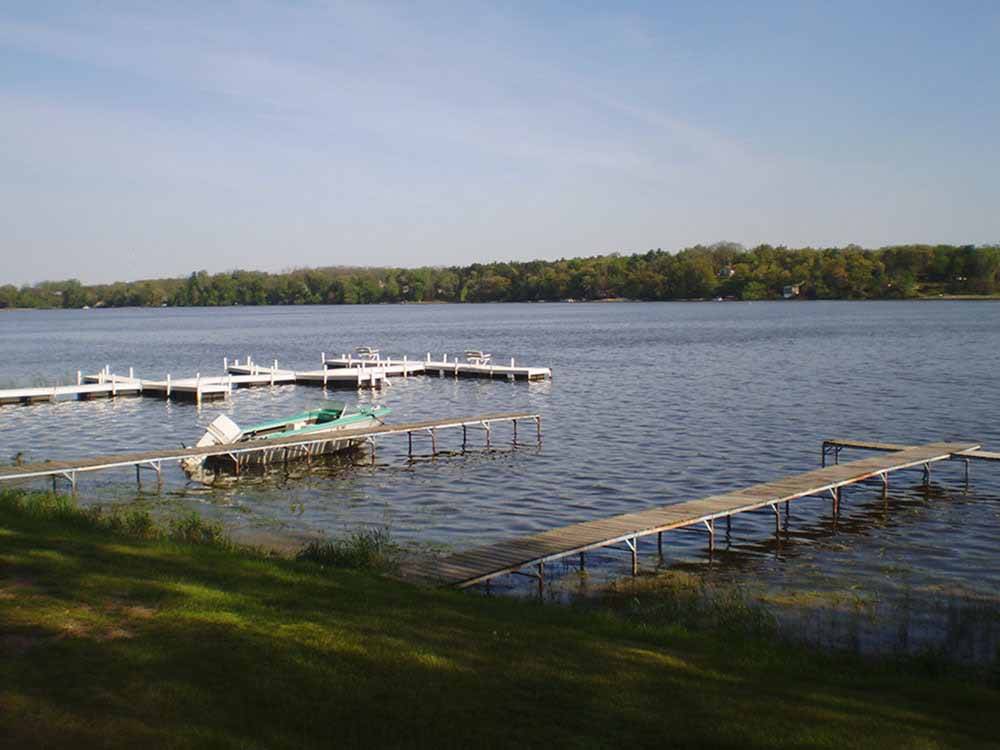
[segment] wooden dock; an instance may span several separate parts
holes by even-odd
[[[898,452],[914,447],[906,444],[867,441],[852,439],[826,439],[822,445],[822,465],[826,466],[828,457],[832,456],[834,464],[839,464],[839,453],[846,448],[882,452]],[[970,460],[1000,461],[1000,452],[976,450],[962,452],[957,458],[966,462]]]
[[[545,563],[578,554],[582,567],[585,552],[599,548],[615,548],[630,552],[633,576],[638,572],[638,543],[640,538],[655,535],[662,554],[663,532],[685,528],[698,528],[708,533],[709,549],[714,547],[716,520],[724,519],[728,530],[733,516],[759,510],[770,511],[775,516],[776,530],[780,532],[780,508],[783,504],[787,515],[790,502],[809,496],[830,494],[834,512],[838,513],[843,487],[875,478],[882,480],[883,493],[887,491],[890,473],[916,467],[924,468],[924,481],[929,483],[931,463],[965,457],[981,448],[977,443],[932,443],[918,446],[900,446],[888,454],[823,468],[709,497],[581,523],[475,548],[412,566],[404,574],[416,579],[463,588],[507,574],[528,575],[537,580],[540,592],[544,582]]]
[[[413,446],[415,436],[426,436],[430,439],[431,455],[438,453],[437,432],[448,429],[462,429],[462,448],[468,444],[468,430],[482,430],[486,447],[492,447],[492,436],[495,425],[509,423],[512,428],[511,445],[523,445],[518,440],[518,423],[527,421],[534,424],[537,442],[541,442],[541,416],[536,413],[495,413],[469,417],[431,420],[339,430],[325,435],[296,436],[200,448],[192,448],[126,453],[79,459],[49,461],[42,463],[0,467],[0,483],[51,477],[55,490],[57,480],[65,480],[75,492],[79,474],[124,467],[135,467],[137,482],[141,483],[141,470],[148,469],[156,472],[158,483],[162,482],[163,463],[178,462],[187,458],[214,456],[230,456],[238,466],[237,457],[242,454],[286,448],[293,459],[296,448],[307,448],[347,440],[364,440],[370,444],[374,461],[376,440],[390,436],[407,436],[410,457],[414,455]]]

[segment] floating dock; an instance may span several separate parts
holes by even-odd
[[[376,440],[384,437],[407,435],[410,455],[413,456],[413,441],[415,436],[427,435],[431,440],[432,455],[437,453],[437,431],[461,428],[463,437],[463,449],[467,445],[468,430],[482,430],[485,435],[485,446],[491,448],[494,425],[510,423],[512,427],[511,445],[516,446],[523,444],[518,441],[518,423],[527,421],[534,424],[537,442],[541,443],[541,416],[536,413],[497,413],[471,417],[433,420],[338,430],[325,435],[297,436],[206,447],[127,453],[72,460],[62,460],[17,466],[0,467],[0,483],[51,477],[54,491],[58,480],[65,480],[75,492],[79,474],[124,467],[135,467],[137,482],[141,485],[141,470],[146,469],[156,472],[158,484],[162,482],[163,463],[178,462],[187,458],[214,456],[230,456],[237,468],[240,463],[238,457],[245,454],[287,448],[286,460],[296,457],[304,448],[306,452],[322,452],[324,444],[348,440],[365,440],[370,444],[374,461]]]
[[[411,566],[405,574],[416,579],[462,588],[489,581],[496,577],[511,574],[527,575],[537,580],[540,593],[544,584],[545,563],[578,554],[583,567],[585,552],[599,548],[621,549],[630,553],[632,574],[638,573],[638,546],[640,538],[656,535],[658,548],[662,555],[663,532],[686,528],[698,528],[707,532],[710,550],[714,548],[716,522],[724,519],[728,533],[734,515],[763,510],[775,515],[776,532],[780,532],[780,509],[783,504],[787,518],[790,503],[805,497],[828,494],[832,499],[834,516],[839,512],[843,488],[875,478],[882,480],[883,493],[887,493],[890,473],[916,467],[923,467],[925,484],[930,482],[930,464],[951,459],[966,459],[996,455],[980,451],[977,443],[931,443],[926,445],[873,448],[888,454],[823,468],[709,497],[571,525],[528,536],[502,541]],[[829,440],[824,445],[824,457],[828,446],[838,442]],[[849,446],[871,448],[873,444]],[[847,448],[847,440],[838,444]]]

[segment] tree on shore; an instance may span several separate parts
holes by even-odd
[[[201,270],[180,279],[157,279],[84,286],[78,280],[48,281],[18,289],[10,284],[0,287],[0,307],[188,306],[391,303],[402,302],[474,302],[588,300],[619,298],[646,300],[701,299],[719,296],[750,300],[779,299],[786,286],[797,286],[802,297],[813,299],[892,299],[934,294],[993,294],[1000,291],[1000,246],[908,245],[869,250],[853,245],[840,248],[790,248],[763,244],[748,250],[735,243],[718,243],[670,253],[659,249],[629,254],[616,253],[550,261],[475,263],[468,266],[405,268],[363,268],[333,267],[298,270],[276,274],[240,270],[214,274]]]

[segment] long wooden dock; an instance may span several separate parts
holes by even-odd
[[[56,479],[65,479],[75,491],[79,474],[122,467],[135,467],[138,482],[141,468],[155,471],[158,481],[162,481],[163,464],[194,457],[229,456],[236,459],[237,455],[286,448],[294,456],[292,449],[339,442],[346,440],[365,440],[372,446],[373,456],[376,439],[391,436],[408,436],[409,455],[413,456],[413,436],[429,436],[432,455],[437,453],[437,431],[461,428],[463,436],[463,448],[468,443],[468,430],[482,430],[485,435],[485,445],[491,448],[494,425],[508,423],[512,425],[512,445],[524,444],[518,442],[518,424],[525,421],[533,423],[538,443],[541,441],[541,417],[538,413],[497,413],[459,418],[429,420],[340,430],[322,435],[279,438],[218,446],[127,453],[13,466],[0,467],[0,483],[51,477],[55,488]]]
[[[710,550],[714,545],[716,520],[724,519],[728,528],[734,515],[768,509],[775,515],[776,529],[780,531],[780,506],[784,504],[787,515],[790,502],[809,496],[830,494],[836,514],[844,487],[875,478],[880,479],[885,493],[892,472],[923,466],[925,482],[929,480],[931,463],[967,456],[981,448],[977,443],[932,443],[918,446],[902,446],[888,454],[818,469],[718,495],[585,522],[475,548],[412,566],[404,573],[413,578],[463,588],[509,574],[529,575],[537,579],[540,590],[544,582],[544,564],[573,555],[579,555],[582,567],[584,553],[590,550],[621,545],[631,554],[632,574],[638,573],[638,539],[655,534],[662,552],[662,533],[681,528],[700,528],[708,533]]]

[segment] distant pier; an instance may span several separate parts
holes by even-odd
[[[96,373],[85,375],[78,370],[76,384],[0,389],[0,405],[27,405],[75,398],[79,400],[125,396],[146,396],[190,401],[200,405],[203,401],[227,398],[234,389],[253,386],[308,385],[334,389],[382,389],[388,378],[430,374],[443,376],[532,381],[551,379],[551,368],[519,366],[512,357],[509,364],[495,364],[489,356],[480,352],[468,353],[465,361],[445,354],[436,360],[428,353],[425,360],[403,358],[381,358],[374,349],[372,355],[357,358],[348,353],[332,359],[321,353],[321,369],[298,371],[280,367],[276,359],[266,366],[255,362],[248,355],[244,360],[223,358],[223,376],[174,376],[168,374],[162,378],[139,378],[130,367],[127,375],[112,372],[108,366]]]

